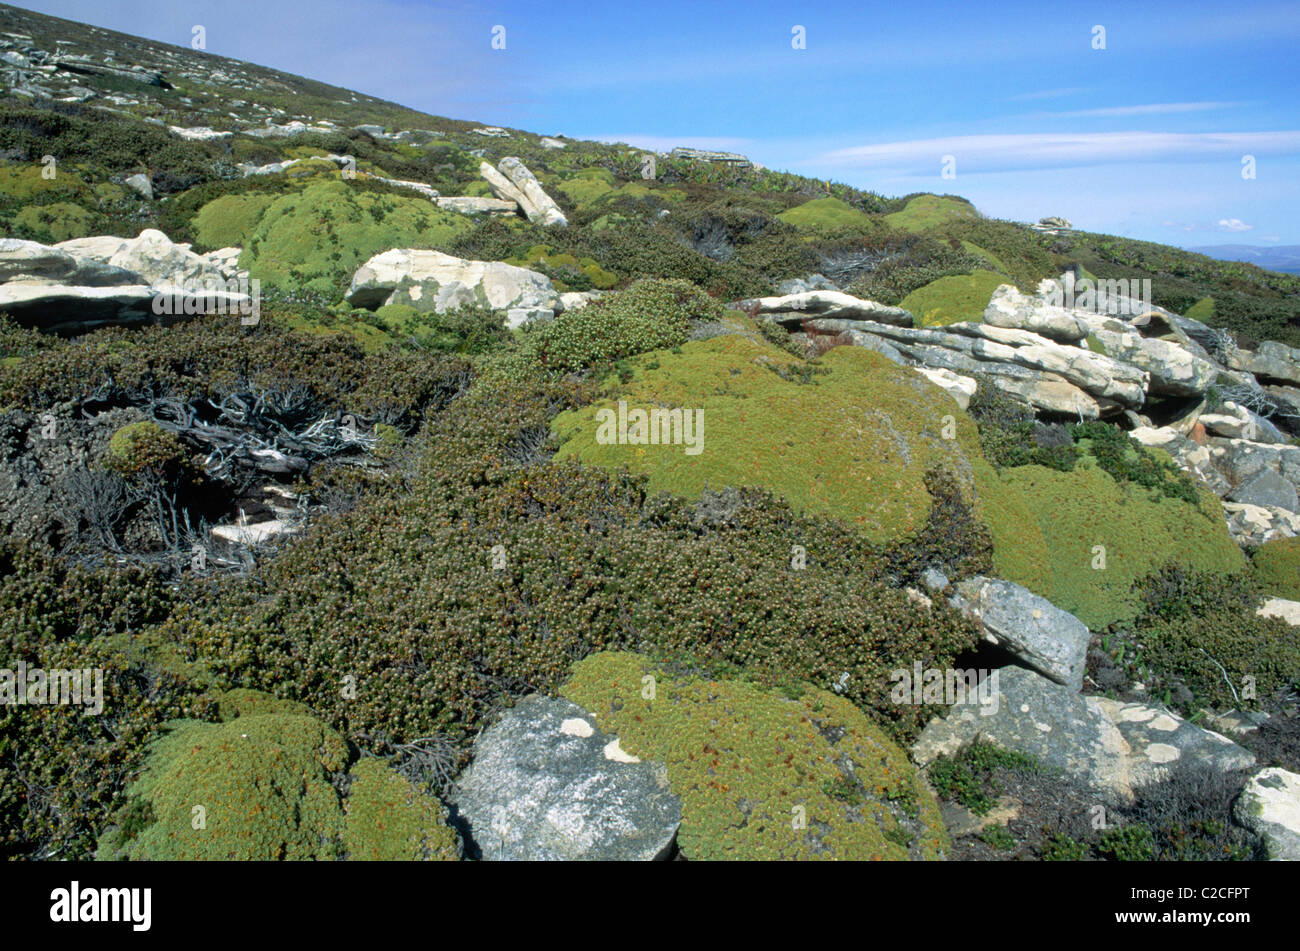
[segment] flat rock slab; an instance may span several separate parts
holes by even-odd
[[[943,754],[953,754],[979,737],[1004,748],[1034,755],[1045,765],[1062,770],[1097,789],[1131,802],[1138,788],[1167,779],[1172,768],[1181,762],[1204,763],[1224,772],[1249,767],[1256,761],[1252,753],[1219,735],[1195,726],[1177,715],[1161,709],[1085,696],[1021,667],[1003,667],[989,675],[998,682],[985,697],[954,705],[947,716],[930,721],[912,749],[914,760],[924,767]]]
[[[1080,691],[1091,633],[1089,629],[1073,615],[1019,585],[1003,580],[976,577],[957,584],[958,603],[964,614],[981,624],[986,637],[1009,651],[1026,664],[1056,682]]]
[[[1300,775],[1275,767],[1263,769],[1249,781],[1234,806],[1235,815],[1243,824],[1263,837],[1268,844],[1271,860],[1300,861]]]
[[[463,824],[470,853],[489,860],[653,860],[669,857],[681,819],[681,801],[669,789],[665,766],[640,760],[622,750],[615,736],[604,734],[587,711],[566,700],[530,694],[476,739],[472,763],[458,779],[450,798]]]

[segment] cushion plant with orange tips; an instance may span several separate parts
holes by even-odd
[[[950,848],[936,801],[905,753],[851,703],[824,690],[793,684],[781,691],[739,680],[714,680],[684,675],[637,654],[608,652],[592,655],[577,665],[563,695],[593,712],[602,730],[617,734],[624,753],[665,763],[671,789],[682,798],[682,823],[677,840],[685,857],[696,860],[815,859],[940,859]]]

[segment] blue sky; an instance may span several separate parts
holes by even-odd
[[[929,190],[964,195],[987,215],[1020,220],[1063,214],[1078,227],[1186,246],[1221,244],[1300,244],[1300,5],[1293,2],[1006,2],[688,3],[449,3],[430,0],[223,0],[185,3],[174,0],[26,0],[30,9],[187,46],[193,24],[205,25],[209,51],[317,78],[434,113],[536,131],[661,148],[690,144],[740,151],[769,167],[837,180],[889,195]],[[505,50],[491,49],[493,26],[505,27]],[[1242,178],[1244,155],[1254,155],[1255,178]],[[804,27],[805,49],[793,49],[794,27]],[[952,156],[955,178],[941,178],[944,156]],[[1093,49],[1097,26],[1105,28],[1105,49]]]

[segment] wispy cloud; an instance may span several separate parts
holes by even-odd
[[[1252,230],[1254,226],[1246,223],[1237,218],[1229,218],[1227,219],[1220,219],[1217,224],[1218,229],[1222,231],[1233,232],[1242,232]]]
[[[1238,102],[1203,101],[1147,104],[1125,106],[1105,107],[1041,114],[1037,115],[1054,118],[1112,117],[1151,116],[1212,111],[1231,108],[1243,105]]]
[[[832,150],[797,164],[892,170],[911,170],[938,165],[944,155],[955,156],[960,170],[988,172],[1035,168],[1062,168],[1126,162],[1174,162],[1249,154],[1286,154],[1300,151],[1300,130],[1262,132],[1163,133],[1159,132],[1077,132],[973,135],[890,142]]]

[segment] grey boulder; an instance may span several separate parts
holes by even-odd
[[[995,680],[980,696],[952,706],[947,716],[930,721],[912,748],[913,759],[924,767],[943,754],[953,754],[980,737],[1003,748],[1031,754],[1043,764],[1077,778],[1097,790],[1131,802],[1139,788],[1165,780],[1178,764],[1203,765],[1222,772],[1254,766],[1254,755],[1219,734],[1205,730],[1168,711],[1155,707],[1085,696],[1021,667],[1004,667],[990,673],[987,680]]]
[[[458,779],[450,797],[463,830],[469,853],[490,860],[653,860],[669,857],[681,819],[681,802],[669,789],[664,765],[642,761],[622,751],[616,738],[601,732],[590,713],[568,701],[534,694],[524,698],[476,740],[472,763]]]
[[[986,638],[1005,648],[1024,663],[1056,682],[1080,691],[1090,636],[1090,630],[1073,615],[1057,607],[1047,600],[1012,582],[976,576],[957,585],[959,607],[965,615],[981,624]]]

